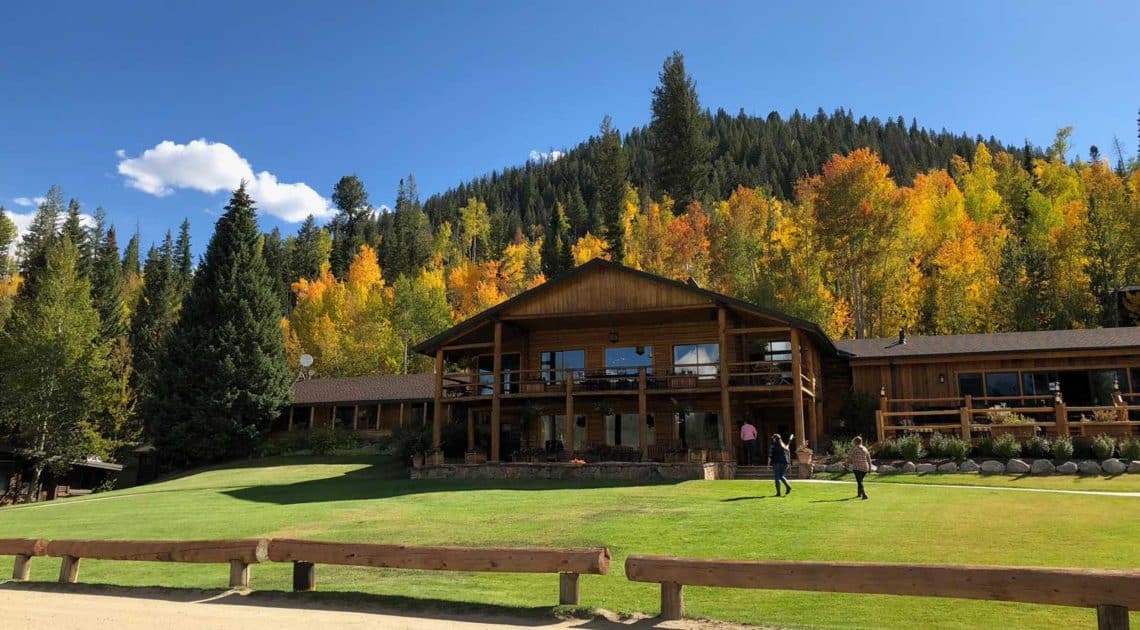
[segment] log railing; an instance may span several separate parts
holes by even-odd
[[[683,585],[951,598],[1093,608],[1097,610],[1099,627],[1104,630],[1128,629],[1128,610],[1140,610],[1140,571],[991,566],[857,563],[827,562],[713,560],[631,555],[626,562],[626,576],[633,581],[661,584],[661,614],[666,619],[678,619],[684,616]]]

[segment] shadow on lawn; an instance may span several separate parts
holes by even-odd
[[[134,598],[192,604],[247,606],[383,614],[447,621],[478,621],[491,624],[509,624],[519,626],[545,626],[560,622],[557,613],[569,610],[583,617],[594,617],[588,609],[570,609],[563,607],[516,607],[343,591],[331,591],[298,593],[279,591],[255,591],[249,592],[169,588],[165,587],[127,587],[114,585],[68,584],[25,582],[0,582],[0,593],[24,591]],[[574,626],[585,628],[604,628],[631,627],[628,623],[613,622],[595,617]],[[633,625],[644,626],[652,623],[638,623]]]
[[[568,489],[607,488],[669,485],[681,483],[673,480],[651,481],[567,480],[522,479],[516,480],[410,480],[406,471],[387,462],[347,472],[340,476],[307,480],[289,484],[248,486],[229,490],[222,493],[241,500],[282,505],[391,498],[406,495],[473,490],[495,490],[538,491]]]

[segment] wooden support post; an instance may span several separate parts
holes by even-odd
[[[466,413],[467,445],[467,451],[471,452],[475,450],[475,437],[474,412],[472,408],[468,406]]]
[[[296,592],[301,592],[316,591],[315,565],[310,562],[298,561],[293,563],[293,590]]]
[[[684,614],[684,609],[683,588],[681,584],[670,582],[661,582],[661,617],[666,620],[677,620],[683,618]]]
[[[422,403],[422,411],[421,418],[422,416],[422,421],[426,423],[428,418],[428,412],[429,410],[427,401]],[[450,419],[450,413],[449,416]]]
[[[1066,404],[1061,400],[1055,400],[1055,420],[1057,434],[1063,436],[1069,436],[1070,429]]]
[[[727,326],[727,312],[725,306],[720,306],[717,311],[718,329],[718,346],[719,364],[718,368],[720,385],[721,408],[720,412],[723,437],[723,446],[729,457],[735,460],[734,435],[734,429],[731,417],[731,405],[729,393],[729,386],[728,359],[729,351],[726,332]]]
[[[822,401],[817,399],[815,402],[815,412],[812,432],[811,437],[813,443],[819,443],[819,437],[822,432],[823,416],[823,405]]]
[[[1096,607],[1097,613],[1098,630],[1128,630],[1130,626],[1129,623],[1129,612],[1128,607],[1112,605],[1099,605]]]
[[[970,410],[963,406],[960,410],[961,438],[967,441],[971,441],[972,438]]]
[[[499,462],[501,458],[500,450],[501,434],[501,399],[502,355],[502,321],[495,321],[494,325],[493,358],[492,404],[491,415],[491,452],[489,460],[495,462]]]
[[[377,404],[375,424],[374,426],[377,431],[381,428],[382,416],[382,403],[378,402]]]
[[[289,411],[288,424],[287,431],[293,431],[294,413],[295,407],[291,405]]]
[[[435,369],[435,381],[433,427],[432,432],[433,448],[440,448],[443,408],[442,399],[444,360],[444,351],[441,349],[436,352]],[[400,420],[399,424],[403,427],[403,406],[401,402]]]
[[[311,430],[314,428],[315,420],[315,411],[316,407],[311,405],[310,410],[307,429]]]
[[[354,405],[353,409],[352,430],[355,431],[359,429],[358,425],[359,405]]]
[[[250,564],[242,560],[230,560],[230,575],[229,584],[230,588],[249,588],[250,578]]]
[[[802,352],[798,329],[792,328],[790,335],[792,360],[792,389],[795,432],[799,439],[796,447],[807,446],[804,419],[802,379]]]
[[[875,410],[876,432],[876,441],[882,442],[885,439],[884,422],[883,412],[880,410]]]
[[[641,458],[643,461],[648,460],[648,429],[647,396],[646,392],[647,386],[647,372],[645,367],[640,367],[639,372],[638,397],[639,438],[641,451]]]
[[[31,556],[25,555],[16,555],[14,560],[13,569],[12,580],[17,581],[26,581],[30,579],[30,574]]]
[[[63,556],[59,578],[60,583],[72,584],[77,582],[78,578],[80,563],[80,558],[73,556]]]
[[[574,443],[575,421],[573,391],[573,378],[572,373],[568,372],[565,375],[565,442],[564,447],[568,453],[574,453]]]
[[[579,574],[575,573],[559,573],[559,604],[576,606],[580,604],[579,583]]]

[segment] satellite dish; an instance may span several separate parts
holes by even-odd
[[[306,353],[300,356],[299,360],[300,366],[307,368],[313,366],[314,359],[311,355]]]

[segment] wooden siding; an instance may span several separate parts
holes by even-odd
[[[564,313],[627,311],[707,304],[712,304],[706,297],[677,287],[637,277],[630,273],[616,269],[600,268],[591,273],[550,288],[518,304],[503,314],[504,318],[514,316],[546,315]]]

